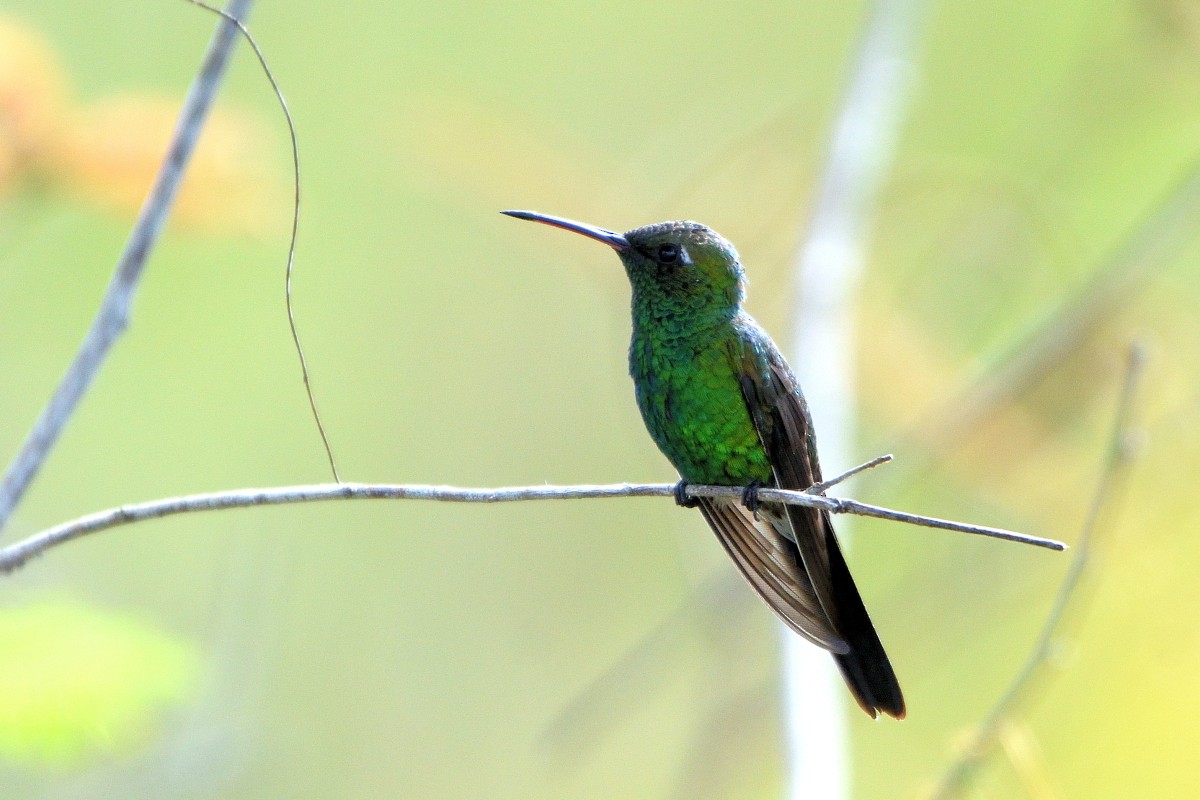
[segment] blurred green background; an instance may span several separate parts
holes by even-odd
[[[0,796],[25,798],[124,797],[778,797],[781,791],[776,630],[770,615],[739,582],[699,517],[656,499],[474,507],[377,502],[260,509],[151,522],[62,547],[3,582],[0,630]],[[789,268],[868,7],[858,3],[513,3],[380,4],[259,3],[249,21],[284,88],[299,130],[306,193],[295,280],[297,314],[322,409],[345,479],[474,485],[674,480],[639,421],[625,371],[628,287],[611,253],[498,216],[499,208],[535,208],[622,230],[668,217],[701,219],[736,242],[751,275],[750,310],[783,341],[793,303]],[[1190,0],[1019,2],[933,3],[916,57],[912,103],[869,252],[860,316],[858,461],[892,450],[899,459],[854,486],[861,500],[1076,540],[1099,476],[1128,340],[1143,336],[1151,358],[1136,412],[1145,445],[1124,492],[1105,508],[1099,549],[1067,641],[977,785],[978,797],[1196,797],[1200,704],[1195,479],[1200,457],[1199,189],[1176,191],[1200,159],[1200,3]],[[177,215],[153,256],[127,332],[4,535],[8,540],[95,509],[173,494],[327,479],[283,315],[282,278],[290,204],[286,132],[262,74],[242,48]],[[0,453],[14,453],[90,322],[176,110],[215,23],[185,2],[6,0],[0,27]],[[903,724],[851,715],[855,798],[911,797],[934,781],[1025,660],[1071,555],[874,522],[859,522],[850,561],[910,701]],[[1049,341],[1062,346],[1040,369],[1017,370],[990,394],[972,389]]]

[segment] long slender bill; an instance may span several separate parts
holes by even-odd
[[[564,218],[531,211],[519,210],[507,210],[500,213],[513,217],[541,223],[578,233],[608,245],[618,252],[631,246],[625,237],[618,233],[594,226]]]

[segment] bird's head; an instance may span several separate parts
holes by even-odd
[[[506,215],[550,225],[581,234],[606,244],[615,250],[623,263],[633,288],[635,307],[642,305],[658,314],[722,317],[736,313],[744,294],[744,273],[737,253],[732,244],[708,227],[692,221],[670,221],[640,227],[621,234],[575,221],[529,211],[504,211]]]

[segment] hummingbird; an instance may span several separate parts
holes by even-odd
[[[831,653],[857,703],[874,719],[880,712],[898,719],[905,717],[905,705],[898,681],[850,573],[826,510],[758,501],[757,490],[762,487],[804,490],[822,480],[811,416],[795,376],[772,339],[742,307],[745,294],[745,274],[735,246],[707,226],[691,221],[660,222],[620,233],[567,219],[530,211],[511,211],[501,213],[578,233],[612,247],[620,258],[632,287],[632,334],[628,365],[641,415],[654,442],[680,474],[674,497],[681,506],[697,507],[749,585],[793,632]],[[741,501],[687,496],[687,484],[746,486]]]

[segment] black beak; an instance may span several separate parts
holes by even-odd
[[[531,211],[515,210],[507,210],[500,213],[520,219],[538,222],[578,233],[606,244],[615,250],[620,251],[630,247],[628,240],[620,234],[590,225],[563,218]]]

